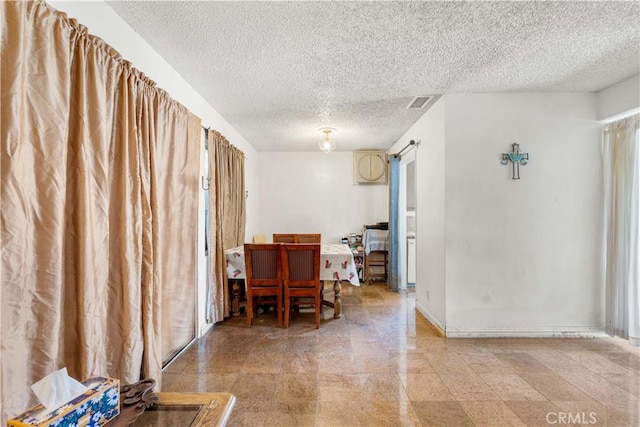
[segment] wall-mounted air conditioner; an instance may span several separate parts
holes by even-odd
[[[354,162],[353,166],[354,176],[354,184],[386,184],[388,172],[387,155],[385,152],[375,151],[355,151],[353,155]]]

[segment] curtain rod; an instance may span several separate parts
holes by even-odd
[[[206,127],[201,125],[201,128],[206,131],[208,132],[208,131],[212,129],[210,127]],[[244,155],[244,159],[248,159],[248,155],[247,157],[245,153]],[[205,143],[206,145],[208,141],[205,141]]]
[[[409,144],[408,144],[401,150],[397,153],[392,155],[397,158],[400,157],[401,157],[402,153],[406,150],[411,148],[415,146],[416,147],[418,146],[420,142],[416,142],[415,140],[410,140]]]

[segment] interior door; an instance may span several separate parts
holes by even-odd
[[[415,257],[416,217],[416,161],[415,150],[412,150],[402,156],[400,164],[400,185],[399,212],[399,261],[401,268],[400,286],[403,290],[408,287],[415,286],[415,279],[416,261]]]

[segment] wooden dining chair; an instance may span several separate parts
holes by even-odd
[[[321,243],[321,234],[295,234],[294,237],[295,239],[295,243]]]
[[[257,298],[262,298],[261,303],[276,305],[278,320],[278,326],[282,327],[282,311],[283,307],[282,302],[282,286],[283,280],[280,244],[245,244],[244,249],[246,276],[245,274],[247,304],[246,309],[247,327],[251,327],[252,319],[257,312]]]
[[[284,328],[288,328],[292,304],[308,304],[313,303],[315,315],[315,327],[319,329],[321,304],[322,303],[321,294],[322,288],[320,278],[320,244],[280,244],[283,270],[284,296]]]
[[[273,237],[273,243],[295,243],[295,235],[293,234],[275,234],[274,232]]]

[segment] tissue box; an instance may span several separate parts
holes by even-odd
[[[33,407],[22,414],[8,421],[8,426],[23,427],[37,426],[42,427],[82,427],[87,426],[91,427],[104,425],[120,414],[119,399],[119,379],[96,377],[84,380],[82,384],[90,390],[75,398],[58,408],[48,411],[40,404]]]

